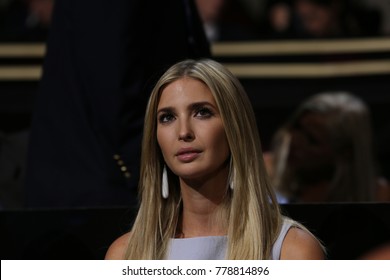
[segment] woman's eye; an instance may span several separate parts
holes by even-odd
[[[167,123],[173,120],[174,118],[174,116],[173,115],[168,113],[163,113],[165,114],[161,114],[158,118],[159,123]]]
[[[203,118],[208,118],[212,116],[213,116],[213,112],[208,108],[204,107],[196,111],[196,112],[195,116]]]

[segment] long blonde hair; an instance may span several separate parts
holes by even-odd
[[[282,219],[279,208],[272,188],[269,183],[263,160],[259,135],[252,106],[242,86],[238,80],[232,73],[219,63],[209,59],[200,60],[185,60],[174,65],[164,73],[155,86],[150,97],[146,112],[142,149],[140,183],[140,208],[131,232],[129,243],[125,257],[129,259],[165,259],[170,238],[174,237],[181,210],[181,196],[177,176],[169,171],[169,199],[163,199],[161,192],[161,180],[164,161],[157,140],[156,132],[157,128],[157,108],[161,94],[167,85],[181,78],[186,77],[198,80],[207,85],[216,101],[224,126],[227,139],[230,149],[231,157],[230,161],[231,175],[230,179],[234,185],[234,189],[226,202],[227,206],[225,210],[228,222],[227,226],[228,240],[227,259],[265,259],[270,258],[272,246],[278,235]]]

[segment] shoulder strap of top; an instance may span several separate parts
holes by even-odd
[[[289,230],[295,223],[294,221],[288,218],[284,217],[283,218],[283,223],[282,227],[280,231],[277,239],[273,245],[271,255],[271,259],[274,260],[279,260],[280,258],[282,245],[286,235]]]

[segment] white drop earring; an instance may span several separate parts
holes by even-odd
[[[235,174],[234,169],[232,166],[230,171],[231,173],[229,177],[229,186],[232,191],[234,188],[234,182]]]
[[[162,197],[165,199],[167,199],[169,195],[169,189],[167,173],[166,166],[164,165],[162,176]]]

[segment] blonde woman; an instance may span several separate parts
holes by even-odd
[[[187,60],[176,64],[166,71],[157,83],[151,95],[146,113],[142,153],[140,189],[140,208],[131,231],[116,240],[110,247],[106,255],[107,259],[324,259],[322,246],[313,235],[299,224],[281,215],[273,190],[268,181],[260,146],[260,141],[251,104],[243,88],[237,79],[222,65],[212,60]]]

